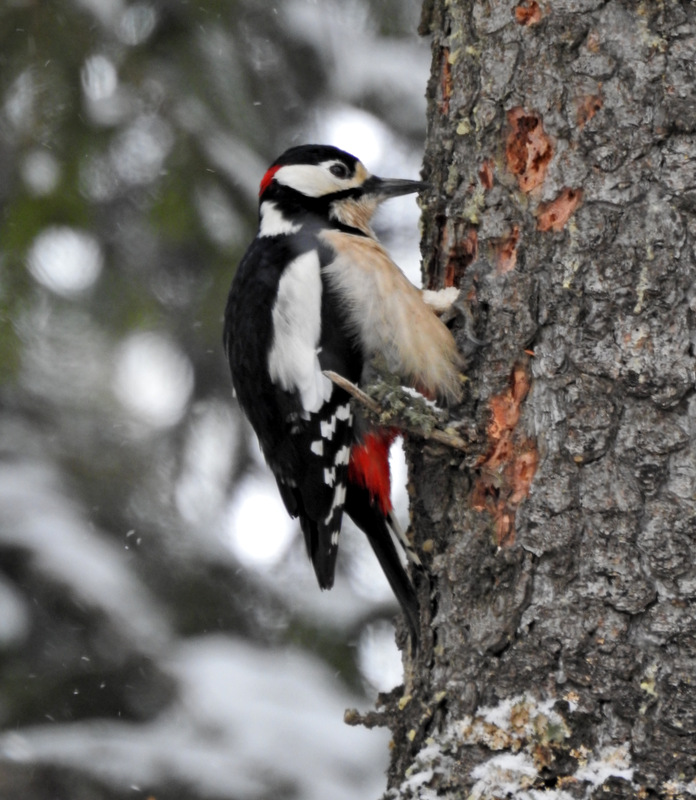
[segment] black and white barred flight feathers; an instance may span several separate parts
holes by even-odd
[[[428,394],[450,400],[459,396],[459,359],[452,336],[389,257],[369,226],[378,204],[389,197],[418,191],[425,185],[414,181],[380,179],[371,175],[355,157],[331,146],[309,145],[290,149],[272,164],[260,183],[259,231],[239,265],[232,284],[225,313],[224,341],[236,394],[257,435],[288,512],[299,520],[320,587],[328,590],[333,583],[340,530],[344,511],[365,531],[405,615],[414,645],[417,640],[418,608],[415,592],[389,534],[396,534],[417,562],[417,557],[397,524],[390,501],[388,451],[394,432],[357,430],[347,393],[332,384],[322,371],[331,369],[357,384],[367,361],[379,353],[393,372]]]

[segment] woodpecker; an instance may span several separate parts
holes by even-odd
[[[377,207],[385,199],[422,190],[426,184],[412,180],[376,178],[356,157],[329,145],[303,145],[286,150],[267,170],[260,183],[258,232],[236,270],[225,309],[224,343],[236,396],[256,433],[289,515],[299,518],[309,556],[321,589],[332,588],[343,513],[347,515],[364,531],[405,614],[413,649],[417,646],[419,610],[415,591],[389,533],[393,533],[415,563],[420,563],[398,523],[390,500],[389,448],[397,432],[368,427],[353,411],[348,393],[332,383],[323,371],[331,370],[358,384],[365,367],[377,355],[392,373],[427,394],[451,402],[460,393],[459,358],[453,336],[428,305],[434,293],[423,293],[411,284],[378,241],[369,223]]]

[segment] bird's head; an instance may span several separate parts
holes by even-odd
[[[370,221],[378,205],[388,198],[421,191],[428,185],[419,181],[399,179],[383,179],[371,174],[356,157],[335,147],[323,145],[304,145],[289,149],[270,166],[261,182],[259,195],[261,203],[268,200],[293,202],[315,213],[320,209],[339,222],[371,234]]]

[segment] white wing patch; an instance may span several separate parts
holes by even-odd
[[[330,420],[326,421],[322,420],[320,423],[320,428],[321,436],[325,439],[331,440],[332,439],[336,429],[336,416],[332,416]]]
[[[322,372],[318,357],[318,347],[321,330],[321,296],[322,292],[319,257],[316,251],[310,251],[297,257],[285,270],[280,280],[276,300],[272,312],[274,338],[269,354],[269,373],[272,380],[287,391],[298,391],[305,413],[316,413],[331,396],[333,384]]]
[[[301,229],[301,225],[294,223],[286,218],[279,209],[276,204],[270,201],[266,201],[261,204],[260,211],[260,225],[258,235],[262,237],[267,237],[279,235],[290,235],[296,233]]]
[[[334,413],[329,420],[322,420],[320,423],[320,431],[322,438],[331,441],[336,431],[338,421],[348,421],[348,425],[352,424],[352,412],[349,404],[345,404],[337,407]]]
[[[349,445],[344,445],[338,452],[336,455],[336,464],[344,466],[348,465],[350,458],[351,449]]]
[[[336,409],[335,415],[338,420],[345,421],[345,420],[352,421],[352,414],[351,409],[349,404],[345,404],[340,406]]]
[[[331,508],[325,519],[324,524],[329,525],[337,509],[342,508],[345,502],[346,494],[346,484],[339,484],[336,488]],[[338,539],[339,531],[335,531],[332,535],[332,544],[338,544]]]
[[[333,465],[323,467],[323,480],[325,485],[333,490],[332,503],[323,523],[328,527],[334,526],[331,536],[331,546],[337,546],[340,529],[340,517],[346,498],[346,468],[350,462],[351,448],[350,444],[342,444],[332,453]],[[335,408],[329,420],[320,420],[320,434],[322,438],[313,442],[310,449],[318,455],[331,457],[332,449],[331,443],[339,428],[339,422],[346,423],[351,426],[353,418],[350,403],[345,403]]]

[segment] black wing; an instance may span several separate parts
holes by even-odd
[[[300,389],[284,388],[272,379],[268,368],[269,354],[273,346],[273,311],[284,271],[301,255],[316,249],[318,270],[326,255],[318,250],[315,238],[290,235],[255,240],[240,263],[231,288],[225,313],[224,341],[236,394],[259,439],[263,453],[276,478],[281,496],[290,515],[299,517],[309,555],[321,588],[330,588],[333,583],[338,541],[346,493],[348,464],[353,437],[353,418],[347,393],[335,386],[329,388],[323,404],[310,410],[304,407]],[[358,380],[363,362],[348,333],[339,303],[326,286],[321,287],[321,335],[317,351],[320,369],[333,369],[353,381]]]

